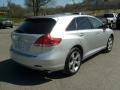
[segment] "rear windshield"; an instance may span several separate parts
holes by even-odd
[[[45,34],[50,33],[52,29],[56,22],[54,19],[43,18],[41,19],[35,18],[37,19],[26,19],[24,23],[16,30],[17,33],[21,33],[32,34]]]
[[[105,19],[106,18],[109,18],[114,17],[113,14],[104,14]]]

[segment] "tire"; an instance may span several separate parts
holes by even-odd
[[[108,40],[106,49],[104,50],[107,54],[108,53],[112,51],[113,44],[113,40],[114,41],[112,36],[110,36]]]
[[[9,27],[13,28],[13,24],[12,26]]]
[[[7,28],[3,26],[2,29],[6,29]]]
[[[2,29],[5,29],[7,27],[3,26],[2,25]]]
[[[69,53],[66,59],[64,70],[64,74],[69,75],[69,76],[72,75],[76,74],[79,70],[81,65],[82,58],[81,57],[81,53],[80,49],[75,47],[76,48],[72,48]]]

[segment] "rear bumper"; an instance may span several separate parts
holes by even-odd
[[[53,55],[53,53],[41,54],[37,56],[24,55],[24,54],[13,51],[15,50],[10,50],[10,54],[12,59],[18,63],[33,69],[40,70],[42,70],[55,71],[64,69],[65,57],[64,58],[61,54],[59,55],[58,53],[54,53]]]

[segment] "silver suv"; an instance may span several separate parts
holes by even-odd
[[[68,75],[72,75],[78,72],[79,68],[80,68],[81,62],[90,56],[102,50],[107,51],[105,52],[110,52],[112,49],[114,37],[113,35],[113,31],[105,26],[100,20],[92,16],[86,15],[50,15],[52,16],[48,16],[40,17],[41,16],[35,17],[31,17],[25,20],[23,24],[12,33],[12,45],[10,50],[11,54],[11,58],[17,62],[23,65],[34,69],[41,70],[53,71],[62,70]]]

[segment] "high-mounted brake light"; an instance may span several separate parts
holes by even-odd
[[[50,34],[45,34],[47,35],[43,35],[43,36],[38,38],[35,42],[34,45],[37,46],[45,46],[43,45],[47,46],[51,46],[58,45],[61,41],[62,39],[60,38],[56,38],[51,36]]]

